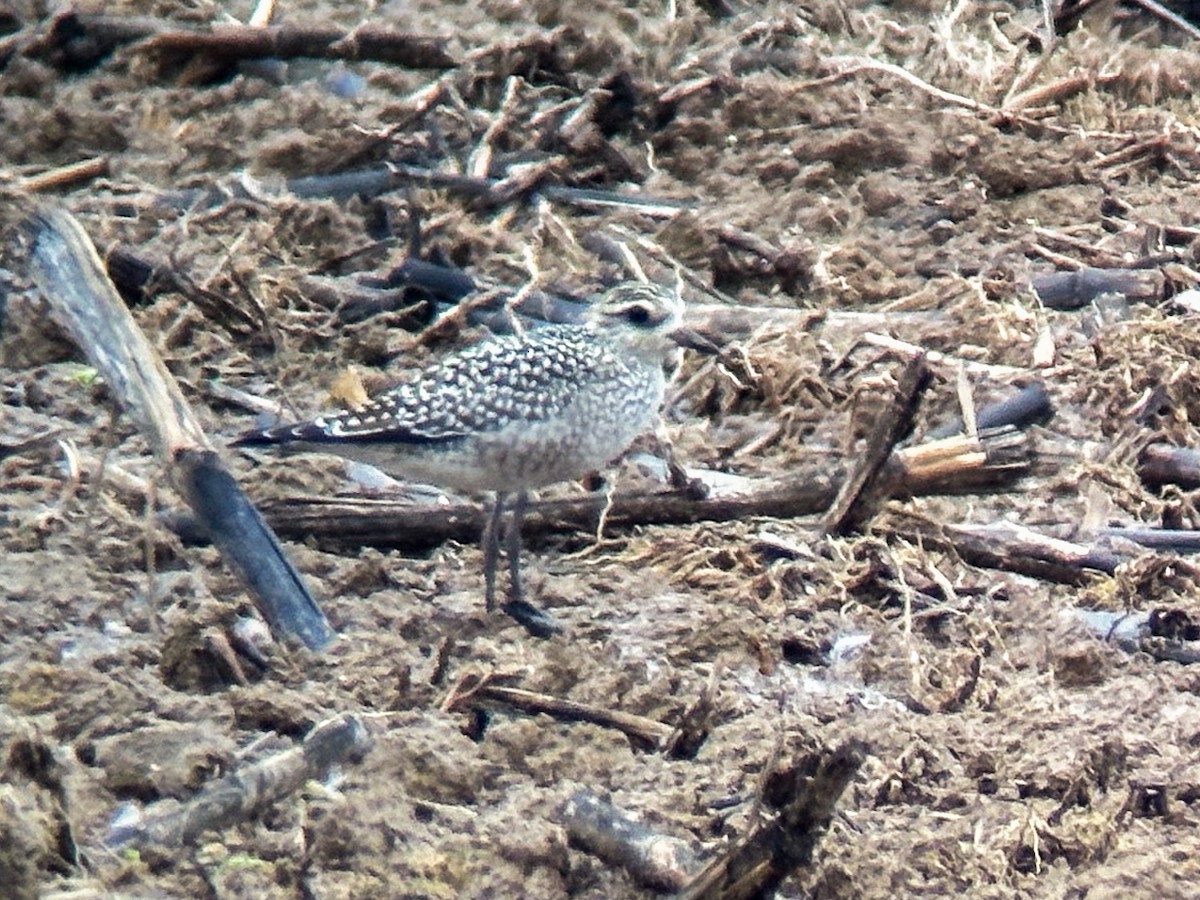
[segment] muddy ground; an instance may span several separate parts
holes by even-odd
[[[1054,312],[1037,304],[1030,278],[1074,264],[1155,266],[1181,289],[1194,271],[1200,199],[1195,97],[1200,57],[1179,31],[1110,5],[1096,8],[1053,44],[1031,4],[751,3],[722,19],[692,3],[383,3],[374,8],[309,0],[280,5],[278,23],[394,26],[444,38],[455,69],[322,60],[218,66],[126,46],[81,64],[21,38],[46,31],[51,14],[21,1],[4,6],[0,155],[6,227],[22,218],[31,176],[101,156],[109,174],[53,190],[101,248],[133,247],[183,278],[130,302],[219,446],[254,422],[251,412],[213,393],[214,380],[308,414],[331,406],[330,384],[352,368],[373,391],[478,329],[418,340],[419,316],[398,311],[340,322],[304,279],[379,274],[404,261],[415,230],[425,258],[461,267],[485,286],[538,285],[585,295],[627,275],[617,245],[662,282],[681,272],[688,302],[796,309],[798,320],[739,337],[749,370],[687,358],[668,406],[668,430],[685,465],[753,477],[852,462],[902,358],[862,335],[883,333],[937,353],[913,441],[958,418],[962,394],[981,406],[1040,378],[1057,413],[1029,434],[1035,464],[1021,481],[951,495],[895,500],[854,537],[819,538],[812,516],[549,534],[530,541],[525,565],[536,596],[569,630],[545,641],[482,609],[481,551],[468,541],[415,552],[291,541],[287,546],[341,637],[323,654],[274,646],[265,672],[247,664],[245,685],[215,662],[206,636],[228,634],[253,606],[212,547],[185,545],[157,513],[181,508],[149,449],[78,352],[47,320],[15,231],[7,231],[0,406],[0,893],[13,897],[633,897],[645,893],[624,872],[570,845],[556,810],[578,788],[589,788],[712,858],[748,831],[764,769],[806,749],[861,743],[862,761],[811,864],[784,884],[781,897],[1194,897],[1200,854],[1200,677],[1190,666],[1120,649],[1085,631],[1072,610],[1198,610],[1196,571],[1189,562],[1151,556],[1069,585],[967,564],[951,549],[915,540],[905,523],[1016,523],[1085,542],[1098,525],[1197,525],[1194,493],[1142,484],[1137,455],[1153,439],[1196,444],[1200,318],[1168,301]],[[374,749],[244,821],[174,849],[106,846],[118,810],[191,797],[206,782],[300,740],[320,720],[360,713]],[[371,198],[297,198],[282,180],[369,167],[384,161],[506,178],[540,165],[542,181],[687,203],[676,213],[485,197],[409,184]],[[617,730],[490,706],[489,719],[440,707],[462,677],[495,672],[520,687],[674,724],[712,682],[718,711],[708,738],[690,760],[636,747]],[[256,460],[226,453],[241,482],[256,498],[365,492],[335,459]],[[100,4],[109,15],[143,15],[196,24],[250,16],[248,4]],[[617,491],[648,477],[627,463],[616,477]]]

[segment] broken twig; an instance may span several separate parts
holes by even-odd
[[[817,844],[831,821],[838,800],[863,763],[862,750],[856,742],[850,742],[833,750],[819,749],[804,752],[791,764],[768,773],[762,797],[763,807],[777,811],[774,816],[763,821],[721,857],[715,860],[677,895],[682,900],[748,900],[772,896],[781,883],[798,869],[811,863]]]
[[[849,477],[845,479],[823,522],[823,533],[828,534],[842,534],[856,527],[870,517],[874,505],[881,499],[883,491],[874,491],[875,483],[898,440],[910,430],[920,395],[930,380],[923,353],[909,359],[898,377],[892,398],[868,439],[862,454]]]
[[[26,49],[27,54],[48,58],[53,63],[79,68],[90,66],[119,47],[137,43],[137,49],[182,54],[196,54],[224,60],[313,58],[349,60],[371,60],[417,69],[449,69],[458,63],[447,51],[445,39],[409,34],[387,26],[365,25],[350,31],[336,26],[259,26],[230,23],[215,24],[207,27],[186,27],[179,23],[153,18],[78,13],[72,10],[57,17],[45,38]]]
[[[344,715],[319,724],[312,729],[302,744],[233,773],[206,787],[182,807],[163,801],[167,808],[149,807],[140,822],[113,829],[105,842],[111,847],[154,845],[176,848],[192,843],[206,831],[218,830],[248,819],[270,805],[293,793],[311,779],[324,778],[332,767],[365,754],[372,745],[366,728],[356,716]]]
[[[1166,484],[1175,484],[1188,490],[1200,487],[1200,451],[1191,448],[1174,446],[1164,443],[1152,443],[1145,448],[1139,461],[1139,473],[1143,481],[1152,486],[1160,486]]]
[[[109,174],[110,162],[108,157],[101,156],[84,160],[24,178],[20,182],[20,187],[32,193],[63,189]]]
[[[637,883],[652,890],[676,892],[687,883],[697,855],[685,841],[656,833],[609,802],[586,790],[579,790],[560,807],[558,814],[571,844],[627,871]]]
[[[1164,274],[1156,269],[1104,269],[1084,267],[1074,271],[1051,273],[1034,277],[1031,284],[1044,306],[1058,310],[1072,310],[1082,308],[1104,293],[1119,293],[1130,300],[1156,304],[1163,301],[1166,283]]]
[[[248,587],[260,612],[278,635],[296,635],[311,649],[321,649],[335,634],[263,518],[242,493],[212,447],[169,371],[118,296],[91,242],[79,223],[65,210],[43,206],[31,216],[26,227],[32,243],[30,258],[32,273],[39,290],[157,453],[169,476],[228,563]]]
[[[504,704],[531,713],[544,713],[563,721],[581,721],[617,729],[623,733],[636,745],[644,749],[659,749],[674,732],[671,727],[655,720],[629,713],[599,707],[498,684],[494,675],[468,674],[456,684],[442,705],[444,711],[462,710],[478,701],[491,701]]]

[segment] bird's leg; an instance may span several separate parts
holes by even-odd
[[[495,585],[499,555],[500,535],[500,523],[507,494],[498,491],[495,496],[495,501],[484,528],[482,542],[485,583],[485,608],[490,612],[495,608]]]
[[[521,529],[522,520],[528,503],[528,492],[520,491],[510,507],[510,516],[505,535],[505,549],[508,562],[510,583],[508,597],[510,603],[519,604],[524,602],[520,568],[520,560],[522,544]]]
[[[700,479],[690,476],[676,454],[665,424],[660,420],[651,436],[666,464],[669,484],[674,489],[684,491],[687,495],[696,499],[705,499],[709,492],[707,487]]]
[[[508,598],[502,609],[518,622],[531,634],[537,637],[547,638],[563,631],[562,626],[549,614],[527,602],[523,597],[520,569],[522,519],[528,503],[528,493],[523,491],[517,494],[513,502],[505,536],[506,553],[508,560],[510,580]]]

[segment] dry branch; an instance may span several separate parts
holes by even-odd
[[[661,748],[673,734],[673,729],[663,723],[642,716],[604,708],[526,690],[496,684],[496,676],[467,674],[453,687],[441,708],[448,712],[467,708],[479,701],[490,701],[513,707],[533,714],[544,713],[563,721],[581,721],[620,730],[639,748],[650,750]]]
[[[1185,447],[1178,447],[1163,443],[1154,443],[1145,448],[1139,461],[1139,473],[1143,481],[1152,486],[1160,486],[1166,484],[1175,484],[1189,490],[1200,487],[1200,451]]]
[[[628,872],[637,883],[652,890],[676,892],[687,883],[697,855],[685,841],[656,833],[607,801],[586,790],[579,790],[559,808],[558,816],[567,832],[570,843]]]
[[[832,750],[820,749],[804,752],[793,763],[768,774],[761,799],[764,807],[775,810],[775,815],[757,826],[724,855],[710,864],[677,895],[682,900],[743,900],[771,897],[782,882],[798,869],[811,863],[817,844],[830,823],[839,798],[862,764],[862,749],[852,742]]]
[[[457,61],[447,52],[445,39],[410,34],[389,27],[368,25],[350,31],[334,26],[256,26],[236,24],[218,24],[203,28],[191,28],[170,21],[153,18],[85,14],[69,11],[57,17],[43,40],[27,48],[25,52],[73,68],[90,66],[119,47],[136,43],[137,49],[185,55],[202,55],[222,60],[314,58],[348,60],[372,60],[416,69],[444,69],[456,67]]]
[[[105,380],[108,387],[151,444],[174,484],[222,553],[223,558],[248,587],[260,612],[279,636],[297,635],[309,648],[318,649],[331,642],[334,633],[268,526],[242,493],[211,446],[169,371],[127,310],[107,276],[92,243],[78,222],[67,211],[48,207],[34,213],[25,227],[32,243],[30,262],[33,279],[47,302]]]
[[[32,193],[68,188],[89,180],[107,175],[110,168],[109,157],[101,156],[84,160],[24,178],[20,183],[20,187]]]
[[[911,494],[965,492],[996,484],[1006,478],[1005,472],[1015,476],[1027,470],[1030,464],[1028,437],[1012,425],[985,429],[975,436],[961,435],[932,441],[894,452],[887,465],[886,472],[891,494]]]
[[[871,516],[876,506],[883,498],[883,490],[875,490],[877,480],[893,450],[894,446],[911,428],[917,405],[922,392],[929,382],[929,373],[922,353],[909,360],[897,379],[892,398],[886,409],[881,414],[864,450],[850,475],[844,480],[837,496],[825,516],[822,530],[826,534],[843,534],[860,525]]]
[[[1084,583],[1094,574],[1112,575],[1121,563],[1133,556],[1105,546],[1080,544],[1046,535],[1013,523],[990,525],[960,524],[939,524],[914,516],[906,516],[886,523],[888,531],[919,542],[927,547],[953,550],[965,561],[976,566],[1005,570],[1060,583],[1073,584]]]
[[[841,80],[853,77],[861,72],[874,72],[889,75],[930,96],[936,100],[948,106],[958,106],[994,117],[1001,115],[1001,110],[968,97],[944,90],[935,86],[900,66],[864,57],[840,56],[827,58],[826,64],[843,68],[817,83],[823,83],[834,79]],[[800,86],[808,87],[812,84]]]
[[[834,495],[834,484],[827,473],[815,469],[791,480],[756,482],[753,492],[699,499],[683,489],[618,495],[606,510],[607,497],[597,495],[531,502],[523,520],[524,535],[569,532],[593,533],[603,512],[607,528],[628,528],[638,524],[692,523],[702,521],[730,521],[757,514],[783,518],[815,514],[825,509]],[[264,503],[264,513],[282,536],[298,539],[312,537],[341,546],[365,545],[413,549],[426,548],[448,540],[476,541],[483,527],[486,511],[476,503],[462,502],[436,506],[419,506],[385,499],[293,497]]]
[[[1086,306],[1103,293],[1117,293],[1126,296],[1129,300],[1157,304],[1164,298],[1166,279],[1162,272],[1156,269],[1103,269],[1084,267],[1075,271],[1051,273],[1033,277],[1033,287],[1043,305],[1051,309],[1072,310]]]
[[[1069,98],[1099,85],[1106,85],[1116,82],[1121,76],[1113,74],[1108,75],[1086,72],[1074,74],[1053,82],[1037,86],[1006,98],[1003,105],[1003,111],[1007,114],[1015,114],[1028,109],[1042,107],[1051,104],[1060,104]]]
[[[309,733],[301,746],[289,749],[232,774],[206,787],[182,807],[175,806],[171,801],[146,809],[143,820],[131,826],[113,829],[106,842],[111,847],[153,845],[176,848],[192,843],[206,831],[219,830],[247,820],[271,804],[293,793],[311,779],[323,779],[334,765],[360,757],[370,749],[371,742],[365,727],[356,716],[344,715],[317,725]]]

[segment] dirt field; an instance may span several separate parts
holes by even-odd
[[[0,4],[0,176],[5,244],[0,315],[0,890],[7,897],[636,897],[648,893],[620,868],[570,844],[558,807],[587,788],[712,859],[773,814],[755,805],[766,771],[805,753],[860,746],[861,761],[811,862],[783,884],[779,897],[1193,897],[1200,877],[1200,677],[1190,665],[1116,647],[1081,625],[1080,611],[1199,614],[1197,569],[1188,561],[1141,552],[1110,575],[1082,571],[1075,584],[967,563],[949,542],[921,538],[946,525],[1010,522],[1087,545],[1102,526],[1197,527],[1194,492],[1143,484],[1137,462],[1151,441],[1198,444],[1200,323],[1194,306],[1109,300],[1070,312],[1042,308],[1030,279],[1078,264],[1162,271],[1168,295],[1192,283],[1200,244],[1197,44],[1145,14],[1100,5],[1052,44],[1034,5],[997,3],[749,3],[723,18],[697,3],[485,3],[281,4],[275,22],[352,29],[367,22],[444,38],[445,68],[325,59],[233,63],[122,43],[103,55],[46,36],[52,19],[37,3]],[[584,297],[630,274],[629,258],[662,283],[681,273],[688,303],[793,310],[733,339],[745,366],[687,357],[667,406],[668,432],[684,465],[754,478],[845,471],[861,454],[905,355],[870,334],[924,347],[933,376],[909,444],[960,418],[962,397],[981,407],[1040,380],[1056,414],[1027,432],[1033,466],[1020,481],[888,502],[857,535],[821,538],[813,515],[532,535],[524,562],[535,597],[568,631],[545,641],[482,606],[481,550],[468,540],[408,551],[296,539],[286,545],[340,636],[324,653],[273,646],[241,684],[214,650],[254,608],[213,547],[186,545],[158,513],[181,509],[153,454],[80,353],[47,319],[16,230],[41,172],[104,156],[108,173],[51,189],[103,251],[130,247],[177,275],[129,301],[218,446],[253,424],[254,414],[213,389],[214,381],[307,415],[331,407],[330,385],[352,368],[373,392],[479,329],[419,338],[421,307],[347,319],[311,287],[384,273],[406,259],[415,232],[423,258],[463,269],[485,287],[531,284]],[[245,820],[173,849],[108,845],[119,812],[192,797],[204,784],[300,741],[318,722],[352,712],[366,724],[374,747]],[[487,712],[442,709],[452,688],[474,675],[506,675],[509,685],[674,725],[711,686],[717,713],[694,759],[637,746],[616,729],[487,704]],[[333,457],[254,460],[231,451],[224,457],[254,498],[370,493]],[[387,163],[502,180],[482,193],[410,180],[373,196],[307,197],[286,191],[285,179],[367,169]],[[166,2],[99,4],[103,12],[197,25],[250,16],[251,7]],[[530,191],[524,179],[681,205],[597,208]],[[627,462],[607,484],[643,490],[653,477]],[[580,496],[582,484],[556,487],[545,496]]]

